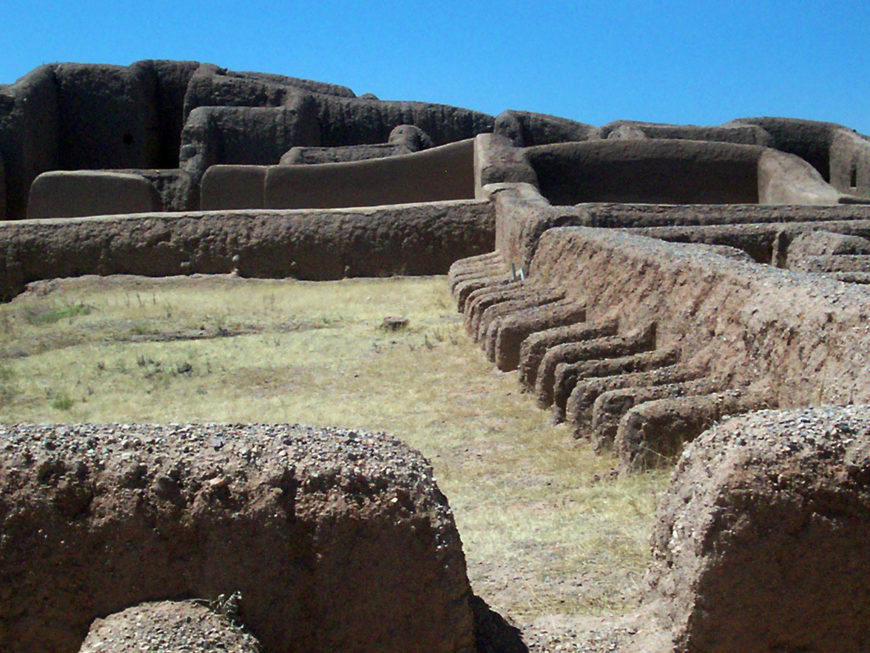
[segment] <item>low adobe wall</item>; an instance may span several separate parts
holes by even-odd
[[[454,260],[493,250],[493,210],[489,202],[455,201],[326,211],[271,211],[265,210],[152,214],[0,222],[0,299],[7,300],[23,290],[28,281],[88,274],[134,274],[160,276],[199,273],[237,273],[253,277],[291,277],[314,280],[337,279],[348,276],[368,276],[444,274]]]
[[[566,205],[581,202],[611,201],[661,203],[755,203],[759,202],[757,166],[761,148],[754,146],[704,142],[647,139],[643,140],[611,140],[538,146],[526,148],[526,156],[537,174],[542,194],[553,204]]]
[[[542,234],[551,228],[561,226],[582,226],[613,229],[628,229],[640,234],[681,242],[700,242],[733,246],[743,249],[759,262],[770,262],[781,244],[779,240],[801,231],[822,229],[865,236],[870,219],[870,206],[837,204],[808,206],[743,204],[731,205],[604,203],[586,203],[569,206],[552,206],[540,193],[533,183],[493,183],[482,187],[483,193],[493,199],[496,213],[496,248],[508,264],[512,263],[518,268],[528,268]]]
[[[710,372],[731,380],[732,385],[765,382],[773,389],[776,402],[783,407],[814,405],[823,401],[850,403],[870,400],[870,333],[865,329],[870,311],[870,290],[863,288],[723,257],[708,248],[660,241],[616,231],[571,227],[550,229],[541,238],[528,275],[528,280],[562,289],[571,296],[587,302],[587,320],[595,321],[619,317],[621,332],[653,322],[657,324],[657,348],[674,346]]]
[[[242,209],[265,208],[264,197],[264,190],[267,167],[257,165],[213,165],[207,169],[202,179],[200,191],[200,197],[201,209],[205,211],[228,209]]]
[[[694,243],[735,247],[747,252],[756,262],[767,263],[780,267],[785,267],[788,247],[792,240],[802,234],[823,231],[866,238],[870,237],[870,210],[850,213],[855,219],[833,219],[814,221],[783,223],[732,224],[689,226],[633,228],[625,231],[671,242]],[[818,217],[832,218],[837,214],[819,215]],[[844,211],[843,217],[851,215]]]
[[[267,651],[427,651],[469,653],[475,650],[470,590],[460,540],[447,500],[437,487],[427,460],[390,435],[283,425],[17,425],[0,426],[0,524],[3,534],[0,544],[0,648],[11,653],[76,653],[94,619],[147,601],[241,595],[242,621]]]
[[[152,183],[142,176],[125,172],[79,170],[46,172],[38,176],[31,186],[26,216],[31,219],[53,217],[77,217],[98,215],[146,213],[163,210],[161,199]]]
[[[734,124],[717,126],[680,125],[624,120],[617,120],[602,126],[600,132],[602,138],[611,139],[636,139],[640,138],[659,139],[688,140],[770,146],[773,139],[763,128],[753,125]]]
[[[651,539],[653,555],[646,600],[655,617],[649,640],[642,634],[632,651],[862,651],[868,649],[867,615],[870,608],[870,586],[866,581],[866,558],[870,540],[870,493],[866,482],[870,471],[870,406],[793,411],[765,412],[731,419],[712,428],[687,446],[661,501]],[[663,635],[654,643],[657,628]]]
[[[343,163],[287,166],[271,166],[267,169],[265,184],[265,208],[333,208],[474,198],[474,176],[473,163],[474,139],[467,139],[412,154],[376,159]]]
[[[679,204],[752,204],[756,203],[837,204],[841,194],[824,181],[819,173],[798,157],[759,146],[717,142],[651,139],[610,139],[578,143],[567,143],[526,148],[525,155],[536,172],[542,194],[553,204],[573,204],[581,202],[623,202]]]
[[[783,152],[794,154],[808,162],[819,172],[821,176],[840,192],[857,197],[870,198],[870,138],[840,124],[789,118],[762,117],[758,118],[743,118],[733,121],[727,125],[757,125],[772,136],[771,146]]]

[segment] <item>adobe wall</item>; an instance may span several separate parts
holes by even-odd
[[[595,126],[556,116],[525,111],[507,110],[496,116],[492,131],[497,135],[506,138],[516,147],[524,147],[569,141],[581,141],[592,140],[600,138],[600,130]]]
[[[56,171],[43,173],[32,183],[27,212],[28,218],[74,217],[124,213],[131,214],[161,211],[163,207],[159,195],[150,181],[139,175],[113,171],[76,170],[72,171]]]
[[[657,347],[681,347],[684,361],[690,358],[712,372],[729,379],[732,384],[768,382],[782,407],[813,405],[823,402],[860,402],[870,400],[870,336],[865,329],[870,312],[870,289],[726,258],[704,248],[660,241],[611,230],[605,231],[576,227],[550,229],[542,235],[528,274],[530,281],[563,289],[568,295],[587,301],[587,321],[619,317],[621,332],[656,321]]]
[[[541,192],[552,204],[565,205],[583,202],[608,201],[657,203],[758,203],[759,197],[757,165],[762,149],[756,146],[651,139],[647,140],[615,140],[566,143],[526,148],[526,156],[537,174]]]
[[[733,121],[727,125],[749,124],[761,127],[772,136],[772,147],[784,152],[794,154],[810,163],[821,175],[828,182],[841,192],[865,198],[870,197],[870,139],[842,125],[832,123],[786,118],[763,117],[759,118],[744,118]]]
[[[809,232],[823,231],[858,236],[865,238],[870,237],[870,211],[855,212],[849,220],[851,211],[845,210],[841,213],[843,220],[832,219],[815,221],[784,223],[735,224],[638,228],[627,229],[628,232],[672,242],[699,243],[736,247],[746,252],[757,262],[783,267],[789,243],[798,235]],[[828,214],[829,218],[837,214]]]
[[[550,228],[560,226],[582,226],[613,229],[627,229],[640,234],[677,242],[699,242],[737,247],[744,250],[757,262],[770,263],[792,234],[802,231],[822,229],[865,236],[870,213],[870,206],[857,204],[813,205],[785,205],[649,204],[614,202],[583,203],[571,206],[552,206],[540,193],[533,183],[494,183],[480,187],[482,196],[493,198],[496,212],[496,248],[508,263],[527,269],[542,234]],[[518,166],[502,165],[501,169],[524,171]],[[499,150],[490,146],[487,151]]]
[[[837,129],[833,137],[830,148],[830,166],[831,184],[843,192],[863,197],[870,197],[870,140],[863,136],[847,129]]]
[[[45,65],[38,68],[24,76],[14,84],[0,87],[0,154],[3,158],[6,171],[7,200],[6,215],[13,219],[25,217],[30,185],[38,174],[58,167],[58,94],[52,66]]]
[[[150,167],[157,162],[159,147],[159,135],[155,80],[142,65],[122,66],[65,63],[55,66],[54,73],[58,96],[58,169],[141,168]]]
[[[642,634],[632,651],[864,651],[870,644],[866,626],[870,600],[865,567],[870,537],[870,494],[866,483],[870,469],[870,410],[867,405],[795,411],[767,411],[730,419],[713,427],[688,445],[660,502],[651,541],[653,560],[647,576],[651,586],[645,599],[656,619],[647,629],[664,631],[656,646]]]
[[[732,143],[752,145],[759,145],[770,147],[773,141],[772,137],[762,128],[756,125],[746,125],[736,124],[717,126],[677,125],[624,120],[617,120],[600,127],[600,136],[607,139],[636,138],[689,140]]]
[[[264,192],[267,167],[258,165],[213,165],[207,169],[202,179],[200,190],[200,205],[202,210],[207,211],[217,210],[265,208]]]
[[[384,158],[342,163],[269,167],[266,174],[265,187],[265,208],[295,208],[310,207],[323,208],[437,201],[474,198],[474,173],[473,169],[474,139],[469,139],[414,153]]]
[[[0,299],[9,300],[33,280],[91,274],[134,274],[160,276],[199,273],[229,273],[235,270],[245,276],[324,280],[355,276],[444,274],[455,259],[492,251],[494,216],[488,202],[456,201],[327,211],[281,211],[261,210],[148,214],[0,222],[0,284]]]
[[[227,596],[240,592],[243,623],[267,651],[338,651],[471,653],[475,648],[470,591],[460,539],[447,501],[436,485],[428,461],[394,437],[349,430],[281,425],[15,425],[0,425],[0,526],[4,535],[0,543],[0,648],[10,653],[77,652],[94,619],[152,600]]]

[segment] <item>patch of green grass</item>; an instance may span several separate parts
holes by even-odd
[[[520,392],[515,373],[497,373],[465,332],[443,278],[360,279],[321,283],[192,276],[184,279],[96,278],[53,282],[49,293],[30,292],[0,307],[0,321],[11,326],[0,334],[1,386],[15,389],[0,405],[0,421],[176,422],[181,421],[306,423],[383,430],[397,435],[432,460],[439,485],[449,498],[462,537],[473,587],[496,609],[517,618],[556,612],[591,614],[625,610],[634,603],[648,559],[647,540],[658,493],[665,487],[666,471],[615,479],[607,472],[616,464],[612,454],[596,455],[587,444],[573,440],[565,427],[552,427],[546,414]],[[94,310],[43,327],[25,319],[28,310],[39,311],[42,305],[88,305]],[[379,328],[386,315],[408,318],[408,327],[392,333]],[[55,393],[46,401],[46,387]]]
[[[26,306],[22,312],[26,323],[33,326],[42,326],[51,325],[65,319],[71,320],[76,317],[82,315],[88,315],[93,311],[93,307],[80,301],[79,302],[68,304],[49,304],[45,305],[33,304]]]
[[[56,410],[61,411],[67,411],[71,409],[75,402],[64,393],[52,393],[51,398],[51,407]]]

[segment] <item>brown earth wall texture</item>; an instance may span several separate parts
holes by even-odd
[[[11,299],[33,280],[94,274],[134,274],[160,276],[199,273],[228,273],[236,269],[243,276],[324,280],[355,276],[444,274],[455,259],[493,250],[493,212],[488,202],[459,201],[449,202],[325,211],[229,211],[0,222],[0,299]]]
[[[0,426],[0,650],[13,653],[78,651],[93,620],[148,601],[242,595],[240,619],[267,651],[472,651],[474,647],[469,588],[460,541],[447,501],[436,486],[428,462],[396,439],[382,434],[282,425],[18,425]]]
[[[587,301],[587,320],[619,317],[621,332],[654,321],[657,325],[657,347],[680,346],[684,361],[690,361],[737,384],[752,383],[769,384],[782,408],[822,403],[870,401],[870,292],[860,287],[725,258],[705,248],[665,242],[618,232],[571,227],[548,230],[541,239],[529,274],[529,281],[563,289],[571,296]]]
[[[685,449],[659,507],[652,539],[653,556],[648,601],[658,610],[659,626],[669,631],[674,645],[666,650],[725,652],[766,651],[820,651],[857,652],[870,650],[870,588],[866,555],[870,544],[870,408],[863,406],[781,412],[765,411],[728,420],[705,432]]]
[[[577,204],[570,206],[552,206],[530,183],[507,183],[490,186],[496,207],[496,247],[506,260],[527,269],[541,236],[547,229],[560,226],[635,229],[640,233],[663,239],[684,242],[706,242],[741,247],[758,262],[771,262],[780,232],[789,240],[792,234],[805,229],[830,229],[847,233],[870,234],[870,206],[854,205],[818,206],[741,204],[720,205],[712,204],[647,204],[602,202]]]

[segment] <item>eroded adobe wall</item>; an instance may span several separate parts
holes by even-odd
[[[842,192],[866,198],[870,196],[870,141],[867,137],[847,129],[837,129],[833,137],[830,148],[830,183]]]
[[[657,347],[679,346],[684,360],[690,359],[735,384],[765,382],[771,385],[777,402],[784,407],[810,405],[826,402],[858,402],[870,400],[870,336],[865,327],[870,316],[870,291],[864,288],[726,258],[704,248],[665,242],[619,232],[570,227],[547,230],[541,238],[529,272],[529,280],[562,289],[569,295],[586,300],[588,321],[618,317],[621,331],[655,322]]]
[[[429,651],[467,653],[475,650],[469,587],[461,544],[447,500],[436,486],[428,461],[398,440],[384,434],[283,425],[85,425],[18,425],[0,426],[0,523],[4,537],[0,541],[0,648],[11,653],[76,652],[93,620],[151,600],[212,597],[241,592],[244,624],[268,651]]]
[[[40,67],[11,85],[0,87],[0,155],[5,161],[8,195],[5,217],[16,220],[25,216],[29,189],[33,180],[42,172],[63,169],[146,168],[177,167],[184,92],[189,78],[198,65],[194,62],[140,61],[128,67],[85,64],[53,64]]]
[[[526,156],[537,174],[541,193],[553,204],[565,205],[583,202],[608,201],[658,203],[758,203],[759,197],[757,165],[762,149],[756,146],[669,140],[609,140],[539,146],[526,149]]]
[[[146,179],[139,175],[114,171],[56,171],[43,173],[32,183],[27,212],[29,218],[66,217],[88,216],[119,213],[144,213],[162,210],[161,200],[154,186]]]
[[[814,221],[776,222],[690,226],[631,228],[626,231],[671,242],[698,243],[736,247],[748,253],[756,262],[769,264],[779,267],[785,267],[788,247],[793,239],[802,233],[825,231],[865,238],[870,237],[870,212],[864,206],[861,211],[849,210],[844,207],[831,207],[844,209],[818,215],[824,220]],[[843,219],[835,219],[839,214]]]
[[[323,211],[272,211],[264,210],[155,214],[0,222],[0,284],[0,297],[7,300],[22,291],[28,281],[88,274],[134,274],[160,276],[199,273],[228,273],[234,270],[245,276],[322,280],[356,276],[443,274],[455,259],[492,250],[494,216],[489,202],[455,201],[395,206]]]
[[[863,651],[870,645],[866,624],[870,601],[870,588],[866,581],[866,552],[870,542],[870,494],[866,485],[870,469],[870,409],[865,406],[794,411],[768,411],[731,419],[714,427],[688,445],[661,500],[652,537],[653,560],[648,577],[651,586],[646,598],[658,620],[649,630],[662,629],[666,635],[658,647],[642,639],[632,651]]]
[[[0,154],[3,158],[6,172],[7,203],[5,215],[12,219],[25,217],[29,186],[38,174],[58,167],[58,148],[59,138],[57,86],[52,66],[45,65],[36,69],[20,79],[14,84],[0,87]]]
[[[624,120],[620,120],[606,124],[600,128],[601,137],[609,139],[635,139],[639,138],[689,140],[771,146],[774,138],[761,127],[756,125],[743,125],[737,124],[717,126],[677,125]]]
[[[300,166],[269,166],[266,173],[264,199],[266,208],[300,208],[305,207],[332,208],[352,206],[369,206],[474,198],[474,139],[468,139],[414,153],[390,157],[351,162]]]
[[[756,262],[784,264],[776,258],[783,254],[792,235],[802,231],[824,229],[837,232],[865,236],[870,218],[870,205],[821,205],[807,206],[789,205],[643,204],[614,202],[586,203],[569,206],[552,206],[531,183],[488,184],[484,189],[493,199],[496,212],[496,248],[508,263],[512,263],[518,268],[528,268],[542,234],[548,229],[558,226],[582,226],[612,229],[626,229],[639,234],[676,242],[695,242],[736,247],[745,250]]]
[[[514,146],[523,147],[570,141],[579,141],[594,140],[600,138],[600,130],[595,126],[556,116],[525,111],[508,110],[503,112],[496,117],[492,131],[497,135],[508,139]]]
[[[747,124],[759,126],[772,136],[772,147],[784,152],[794,154],[807,161],[820,173],[823,178],[841,192],[865,198],[870,197],[870,138],[847,127],[833,123],[787,118],[764,117],[760,118],[744,118],[733,121],[727,125]]]

